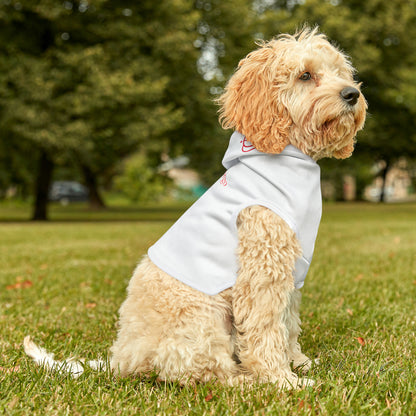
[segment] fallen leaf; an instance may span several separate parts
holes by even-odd
[[[210,390],[208,395],[205,397],[205,401],[208,402],[212,400],[213,399],[213,395],[211,390]]]
[[[24,280],[26,281],[19,281],[14,284],[6,286],[6,290],[24,289],[33,286],[33,285],[32,281],[28,280]]]
[[[414,280],[413,283],[413,285],[416,285],[416,280]]]
[[[45,270],[49,267],[48,266],[47,264],[44,264],[40,265],[40,267],[41,270]]]
[[[356,338],[355,338],[361,346],[365,346],[366,342],[365,341],[362,337],[358,337]]]
[[[93,302],[91,303],[87,303],[85,306],[86,308],[91,309],[95,308],[97,306],[95,302],[94,304]]]
[[[311,404],[303,402],[305,401],[301,399],[299,399],[298,402],[298,410],[302,410],[306,407],[309,410],[313,409],[312,408]]]
[[[355,278],[354,280],[357,281],[359,281],[363,279],[364,275],[365,274],[358,274]]]
[[[346,310],[349,315],[352,316],[353,316],[353,311],[350,309],[348,309]]]

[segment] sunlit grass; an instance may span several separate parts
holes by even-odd
[[[304,331],[301,340],[304,351],[312,357],[319,357],[322,363],[308,374],[317,381],[316,387],[302,391],[280,392],[273,385],[257,386],[251,390],[210,385],[180,387],[176,384],[160,384],[154,379],[114,379],[110,374],[87,371],[78,379],[46,372],[38,368],[24,355],[21,344],[24,336],[31,334],[40,345],[55,353],[58,359],[73,354],[91,359],[105,355],[116,335],[117,310],[125,296],[125,289],[133,268],[150,244],[166,230],[185,207],[149,207],[145,210],[114,209],[96,216],[84,207],[57,207],[55,214],[59,222],[44,223],[10,222],[0,224],[0,414],[66,414],[71,415],[192,414],[233,415],[262,414],[289,415],[298,414],[341,415],[416,415],[416,306],[416,205],[372,205],[368,204],[326,205],[312,266],[303,289],[302,319]]]

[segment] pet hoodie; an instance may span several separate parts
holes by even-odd
[[[293,274],[296,289],[302,287],[311,261],[321,216],[322,208],[319,165],[311,158],[292,145],[288,145],[280,154],[268,154],[257,151],[245,137],[237,132],[233,132],[222,163],[227,170],[224,175],[193,204],[178,220],[148,251],[149,257],[153,263],[168,274],[193,288],[210,295],[214,295],[234,285],[236,281],[239,267],[236,253],[238,242],[236,221],[240,211],[249,206],[260,205],[268,208],[281,217],[296,234],[302,249],[302,257],[297,260]]]

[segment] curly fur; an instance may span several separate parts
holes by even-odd
[[[183,382],[216,380],[233,385],[243,382],[272,381],[286,387],[310,383],[308,379],[301,380],[291,371],[290,362],[296,360],[295,365],[303,364],[309,360],[300,351],[297,340],[300,330],[296,299],[299,293],[294,287],[292,275],[294,264],[301,251],[293,232],[286,223],[271,211],[259,206],[253,206],[241,211],[238,220],[238,229],[240,240],[238,255],[242,271],[234,287],[214,296],[210,296],[191,288],[157,268],[146,256],[138,266],[129,285],[127,298],[120,309],[120,326],[118,338],[111,349],[112,355],[110,365],[120,376],[148,373],[156,368],[161,379],[175,379]]]
[[[237,222],[239,243],[237,254],[240,267],[235,285],[213,297],[192,289],[159,269],[146,256],[138,266],[129,284],[127,298],[121,307],[118,336],[111,349],[111,369],[119,375],[144,374],[156,369],[163,380],[178,380],[182,382],[215,380],[230,384],[251,383],[255,381],[273,382],[282,387],[312,385],[312,380],[299,378],[291,369],[291,365],[308,370],[312,363],[301,351],[298,339],[300,332],[299,306],[301,293],[294,287],[293,272],[297,258],[301,255],[300,245],[294,233],[284,220],[265,207],[251,206],[241,211]],[[268,153],[279,153],[290,143],[316,160],[322,157],[346,158],[352,153],[356,134],[363,126],[367,107],[364,97],[360,93],[355,104],[348,103],[340,94],[345,87],[361,88],[353,79],[354,71],[348,58],[315,30],[305,29],[294,36],[284,35],[265,43],[242,60],[218,101],[221,105],[220,116],[223,127],[235,129],[247,137],[257,150]],[[38,359],[50,360],[50,356],[39,357],[39,350],[27,341],[28,353]]]
[[[328,42],[323,34],[318,34],[316,29],[312,30],[306,29],[294,36],[284,35],[265,43],[259,48],[240,61],[239,66],[218,101],[221,106],[220,117],[223,127],[235,129],[250,139],[251,143],[259,150],[268,153],[279,153],[290,143],[316,159],[327,157],[345,158],[350,156],[354,147],[354,137],[363,126],[365,118],[366,102],[361,94],[355,113],[337,96],[344,87],[351,86],[359,89],[359,85],[353,81],[354,70],[348,58]],[[299,76],[307,71],[313,76],[310,81],[304,82],[299,80]]]

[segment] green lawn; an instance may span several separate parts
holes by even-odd
[[[150,244],[168,228],[184,207],[150,207],[142,210],[114,209],[98,214],[91,213],[83,207],[54,208],[51,217],[57,221],[49,223],[31,223],[17,220],[27,218],[27,208],[0,207],[0,218],[7,219],[0,226],[0,414],[23,415],[67,414],[72,415],[190,414],[231,415],[264,414],[287,415],[416,415],[416,205],[326,204],[312,266],[303,291],[302,319],[304,331],[301,339],[304,351],[312,357],[319,357],[322,363],[308,375],[317,381],[316,387],[301,391],[281,392],[271,385],[259,385],[252,389],[228,388],[216,385],[201,385],[182,388],[175,384],[161,384],[149,379],[115,379],[108,373],[98,373],[88,370],[78,379],[47,372],[36,367],[21,349],[24,336],[30,334],[38,344],[55,353],[58,360],[72,354],[90,359],[105,355],[116,334],[115,326],[118,308],[125,296],[125,289],[133,268]]]

